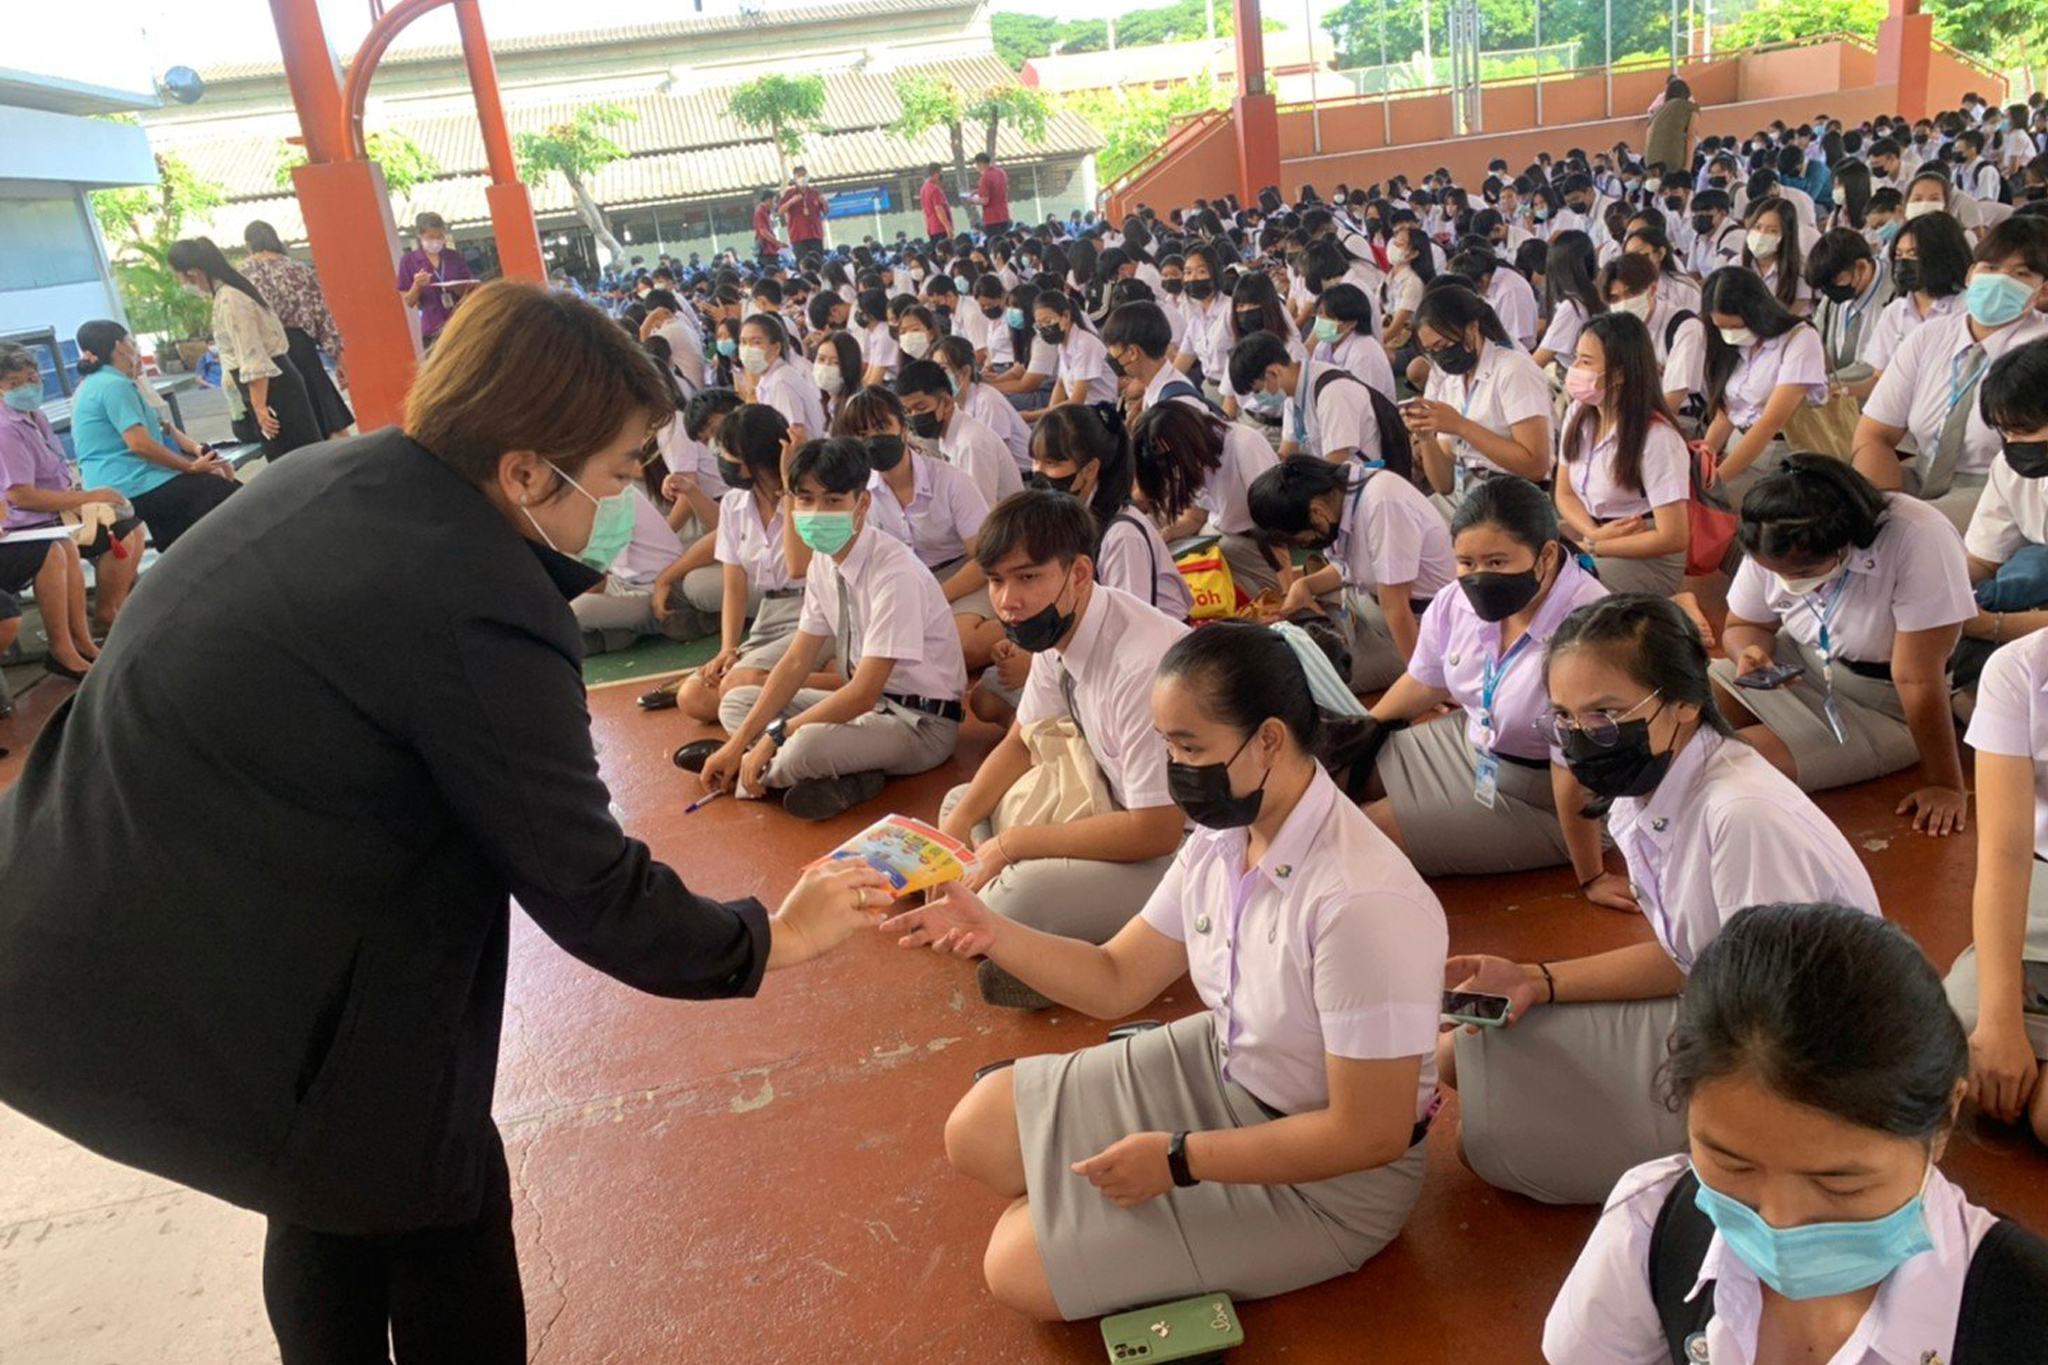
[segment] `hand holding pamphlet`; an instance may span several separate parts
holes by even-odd
[[[979,866],[970,848],[922,821],[895,813],[882,818],[810,866],[849,858],[866,862],[888,878],[897,899],[965,877]]]

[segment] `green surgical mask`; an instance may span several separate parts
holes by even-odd
[[[574,479],[558,468],[556,472],[577,491],[597,505],[597,509],[586,545],[572,557],[597,572],[607,572],[631,541],[636,518],[631,488],[609,497],[599,498],[587,491]],[[551,549],[560,550],[527,509],[521,509]]]
[[[852,511],[795,511],[795,528],[800,539],[815,552],[834,556],[851,542],[855,533],[855,517]]]
[[[1332,346],[1337,342],[1340,324],[1336,320],[1326,317],[1319,317],[1314,321],[1313,334],[1315,341]]]

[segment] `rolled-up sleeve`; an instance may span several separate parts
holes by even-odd
[[[1441,913],[1395,893],[1378,892],[1334,897],[1317,910],[1314,944],[1314,995],[1326,1053],[1361,1060],[1427,1056],[1437,1044],[1448,933]]]
[[[272,357],[273,351],[267,342],[261,309],[252,299],[231,285],[216,289],[213,316],[216,344],[224,369],[244,382],[277,377],[281,372]]]
[[[703,999],[753,995],[764,974],[771,933],[764,907],[752,899],[726,904],[696,895],[639,840],[628,838],[611,814],[591,737],[579,661],[530,628],[502,618],[472,615],[451,620],[446,669],[420,679],[412,742],[447,802],[505,879],[519,905],[561,947],[584,962],[640,990],[667,997]]]

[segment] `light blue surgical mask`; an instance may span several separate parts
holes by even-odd
[[[1982,326],[1998,328],[2014,321],[2023,315],[2032,303],[2035,290],[2008,275],[1983,270],[1970,280],[1966,290],[1965,303],[1970,317]]]
[[[855,532],[855,514],[851,511],[825,511],[798,511],[794,513],[795,528],[800,540],[814,551],[830,556],[839,553],[853,539]]]
[[[732,338],[722,337],[716,341],[716,348],[718,355],[729,358],[736,356],[738,349],[738,342]]]
[[[590,493],[571,476],[557,467],[556,472],[572,487],[595,504],[597,508],[586,544],[573,557],[585,566],[606,573],[631,541],[636,517],[631,488],[602,499]],[[522,511],[550,548],[561,552],[528,509],[522,507]]]
[[[14,410],[26,413],[36,411],[42,403],[43,394],[41,380],[36,380],[0,392],[0,400]]]
[[[1933,1248],[1922,1204],[1932,1169],[1931,1160],[1919,1191],[1900,1208],[1882,1218],[1857,1222],[1824,1222],[1783,1229],[1771,1227],[1755,1210],[1699,1181],[1696,1202],[1731,1249],[1763,1282],[1788,1299],[1806,1300],[1850,1293],[1879,1283],[1913,1257]]]
[[[1012,307],[1006,310],[1005,319],[1006,326],[1014,330],[1022,330],[1026,325],[1024,315],[1021,309]]]
[[[965,277],[957,274],[950,277],[958,293],[964,295],[968,292],[971,282]]]

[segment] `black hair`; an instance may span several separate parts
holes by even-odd
[[[273,225],[264,220],[254,220],[245,227],[244,244],[251,252],[267,252],[281,255],[286,254],[286,249]]]
[[[1553,317],[1566,300],[1577,302],[1588,317],[1606,312],[1607,306],[1593,283],[1597,267],[1597,253],[1588,234],[1574,228],[1558,233],[1551,239],[1545,256],[1544,275],[1545,314]]]
[[[1156,403],[1144,412],[1132,430],[1132,449],[1135,481],[1150,505],[1170,523],[1183,516],[1221,463],[1227,427],[1210,410],[1187,403],[1171,401]]]
[[[128,328],[118,321],[107,319],[87,321],[79,327],[76,337],[81,356],[75,368],[81,377],[92,374],[111,364],[113,354],[120,341],[130,335]]]
[[[1978,389],[1979,412],[1986,424],[1995,430],[2032,431],[2048,424],[2048,338],[2013,348],[1993,363]]]
[[[1237,342],[1231,351],[1228,362],[1228,374],[1232,388],[1240,395],[1250,395],[1253,386],[1271,366],[1291,364],[1291,354],[1285,342],[1268,330],[1249,334]]]
[[[953,391],[944,369],[932,359],[908,360],[901,365],[893,385],[894,391],[900,399],[914,394],[951,398]]]
[[[1229,323],[1232,337],[1241,340],[1250,335],[1240,327],[1239,314],[1256,310],[1260,315],[1259,330],[1271,332],[1277,335],[1284,334],[1290,323],[1272,278],[1262,270],[1248,270],[1241,273],[1231,291]]]
[[[1707,347],[1705,386],[1709,413],[1718,410],[1723,404],[1728,383],[1740,358],[1736,347],[1726,342],[1717,325],[1712,325],[1711,314],[1718,313],[1740,317],[1745,327],[1755,332],[1760,339],[1773,339],[1805,324],[1774,295],[1755,271],[1740,265],[1729,265],[1712,272],[1703,285],[1700,311],[1709,325],[1705,328]]]
[[[1243,621],[1217,621],[1199,627],[1182,637],[1164,656],[1158,670],[1158,679],[1176,678],[1198,695],[1213,718],[1248,736],[1269,718],[1279,718],[1303,752],[1312,752],[1320,730],[1320,715],[1301,662],[1285,639],[1265,626]]]
[[[907,414],[899,398],[887,388],[871,384],[850,395],[844,395],[832,421],[832,435],[840,437],[863,437],[881,432],[892,420],[899,430],[907,429]]]
[[[732,388],[708,387],[700,390],[687,401],[682,410],[683,432],[692,439],[706,444],[717,432],[713,419],[719,419],[743,405],[739,395]]]
[[[1077,472],[1091,463],[1097,466],[1096,482],[1088,504],[1100,531],[1105,533],[1112,519],[1130,503],[1134,480],[1132,454],[1126,433],[1113,427],[1096,408],[1085,404],[1066,404],[1049,410],[1033,427],[1029,448],[1035,460],[1062,460],[1074,464]]]
[[[1092,558],[1098,553],[1099,531],[1091,510],[1070,495],[1047,489],[1025,489],[1002,500],[988,515],[979,533],[975,551],[975,562],[986,574],[1019,550],[1030,565],[1056,563],[1065,568],[1084,555]]]
[[[1624,241],[1624,254],[1645,254],[1626,252],[1626,243],[1639,240],[1656,252],[1661,253],[1661,259],[1656,261],[1661,273],[1677,277],[1684,274],[1678,255],[1665,228],[1653,222],[1626,234]]]
[[[1654,424],[1662,419],[1676,430],[1679,426],[1665,399],[1653,339],[1645,323],[1630,313],[1612,312],[1590,319],[1583,330],[1598,340],[1608,367],[1607,389],[1615,407],[1615,441],[1610,474],[1620,487],[1639,494],[1645,492],[1642,476],[1643,453]],[[1560,448],[1565,463],[1573,463],[1582,450],[1589,453],[1595,448],[1600,416],[1598,408],[1581,405],[1565,433]]]
[[[832,313],[835,308],[845,303],[844,297],[835,292],[822,290],[812,296],[806,306],[806,314],[811,327],[816,330],[824,330],[829,326]]]
[[[268,305],[257,288],[230,265],[217,245],[207,236],[174,241],[165,254],[165,262],[173,272],[200,271],[217,286],[224,284],[238,289],[258,305],[267,309]]]
[[[782,285],[772,277],[764,276],[752,282],[751,297],[764,301],[771,308],[779,308],[785,300]]]
[[[1315,499],[1334,493],[1346,493],[1356,487],[1350,476],[1355,472],[1350,461],[1335,463],[1306,455],[1292,455],[1257,476],[1247,488],[1246,505],[1250,516],[1269,544],[1285,545],[1294,537],[1312,529],[1311,506]]]
[[[865,443],[861,440],[840,436],[809,439],[790,455],[787,487],[793,493],[806,478],[812,479],[829,494],[857,493],[866,489],[872,470]]]
[[[860,289],[856,297],[855,306],[859,313],[867,319],[867,326],[886,321],[889,304],[888,296],[885,290],[879,287]]]
[[[2048,223],[2037,217],[2024,215],[2009,217],[1986,230],[1980,240],[1975,253],[1975,263],[1996,266],[2016,256],[2027,269],[2038,275],[2048,276]]]
[[[827,399],[836,403],[858,390],[863,367],[859,343],[846,330],[834,330],[820,340],[814,360],[829,363],[839,370],[842,382],[839,395],[827,395]]]
[[[1914,246],[1919,275],[1915,290],[1939,298],[1952,296],[1965,290],[1972,261],[1970,244],[1958,220],[1946,212],[1936,212],[1904,220],[1891,246],[1891,258],[1896,264],[1900,244],[1910,239]]]
[[[1109,315],[1102,330],[1102,339],[1107,346],[1136,346],[1150,358],[1156,360],[1164,357],[1173,340],[1172,326],[1163,310],[1156,302],[1142,301],[1120,303]]]
[[[1325,287],[1318,299],[1317,312],[1338,322],[1352,322],[1358,329],[1370,330],[1372,318],[1372,304],[1364,291],[1356,285],[1348,283],[1335,283]]]
[[[1790,201],[1776,195],[1749,204],[1744,212],[1748,223],[1760,225],[1765,215],[1775,216],[1779,229],[1779,248],[1773,264],[1776,269],[1774,292],[1779,302],[1789,309],[1797,306],[1803,274],[1803,257],[1797,212]],[[1741,265],[1761,276],[1762,271],[1750,249],[1745,234]]]
[[[1741,908],[1697,957],[1689,974],[1662,1078],[1668,1104],[1679,1109],[1709,1080],[1751,1075],[1778,1096],[1848,1123],[1930,1145],[1951,1126],[1958,1083],[1969,1074],[1968,1040],[1936,970],[1913,940],[1897,925],[1857,909],[1831,903],[1777,903]]]
[[[1670,599],[1647,593],[1617,593],[1579,607],[1566,616],[1551,639],[1546,655],[1546,675],[1564,653],[1576,648],[1599,648],[1608,660],[1642,686],[1658,692],[1665,704],[1688,703],[1698,707],[1701,727],[1732,737],[1734,730],[1717,705],[1705,647],[1693,619]]]
[[[719,443],[730,459],[744,466],[757,479],[766,478],[770,489],[780,488],[780,451],[791,427],[783,414],[767,404],[754,403],[729,407],[716,430]],[[706,393],[731,391],[707,390]]]
[[[1476,482],[1454,515],[1450,528],[1453,541],[1466,530],[1481,526],[1496,526],[1518,543],[1538,553],[1551,542],[1564,543],[1562,527],[1553,498],[1537,485],[1520,476],[1504,475]]]
[[[741,328],[752,326],[762,331],[777,350],[778,358],[786,357],[789,350],[789,339],[786,327],[780,317],[771,313],[752,313],[741,321]]]
[[[1835,278],[1861,261],[1875,261],[1869,244],[1861,232],[1852,228],[1840,227],[1825,232],[1815,244],[1805,263],[1805,280],[1817,289],[1832,283]]]
[[[974,347],[971,341],[957,334],[951,334],[937,339],[929,358],[966,372],[971,379],[979,377],[974,358]]]
[[[1781,467],[1753,483],[1742,501],[1738,538],[1745,553],[1752,557],[1806,564],[1840,553],[1849,547],[1868,548],[1876,538],[1888,507],[1884,495],[1848,462],[1814,452],[1796,452],[1787,456]]]
[[[1502,346],[1513,347],[1512,341],[1491,305],[1474,290],[1460,285],[1425,292],[1416,310],[1414,329],[1418,334],[1424,325],[1441,335],[1463,341],[1467,327],[1476,324],[1484,338]]]

